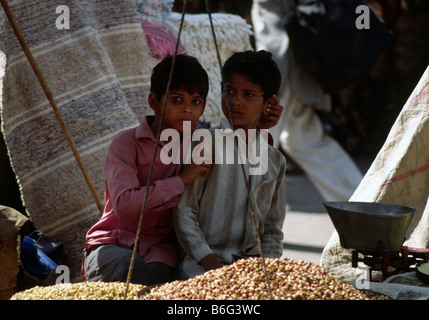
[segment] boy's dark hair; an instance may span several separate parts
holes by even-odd
[[[238,73],[242,74],[248,77],[250,81],[259,85],[264,92],[264,100],[266,100],[273,95],[277,95],[280,88],[281,76],[279,69],[277,65],[272,58],[272,54],[266,50],[254,51],[249,50],[242,52],[234,53],[231,57],[227,59],[222,69],[222,84],[228,80],[231,74]]]
[[[190,94],[197,93],[206,98],[209,88],[208,76],[206,71],[195,57],[183,54],[178,54],[175,58],[172,78],[170,86],[170,90],[182,91],[182,90]],[[153,68],[151,79],[151,91],[155,93],[157,100],[160,101],[163,95],[165,95],[172,65],[173,60],[173,56],[167,56]]]

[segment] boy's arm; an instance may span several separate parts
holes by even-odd
[[[194,183],[186,187],[180,198],[173,215],[173,220],[176,233],[180,246],[198,262],[207,270],[215,267],[221,266],[219,261],[212,251],[205,239],[203,232],[200,227],[198,219],[199,209],[199,202],[204,191],[205,185],[208,178],[198,177],[194,182]]]
[[[138,179],[139,169],[136,164],[137,152],[135,146],[130,142],[122,138],[119,142],[116,137],[109,149],[104,166],[105,172],[106,185],[114,211],[121,219],[134,219],[140,215],[141,210],[146,191],[146,184],[142,185]],[[145,211],[152,210],[162,210],[173,207],[177,204],[180,195],[184,189],[184,184],[182,180],[179,176],[173,176],[162,179],[154,180],[150,186],[146,204]],[[161,170],[155,167],[154,170]]]
[[[267,218],[264,225],[264,232],[261,238],[261,240],[264,256],[273,258],[277,258],[281,256],[283,252],[283,247],[282,243],[284,235],[282,230],[286,214],[286,186],[285,182],[286,164],[284,157],[282,155],[281,159],[276,187],[272,197],[270,209],[267,215]]]

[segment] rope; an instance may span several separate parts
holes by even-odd
[[[6,15],[30,64],[53,110],[71,148],[85,179],[88,186],[100,212],[101,215],[104,210],[103,205],[102,205],[94,186],[89,176],[81,158],[71,135],[66,125],[49,88],[46,83],[42,74],[30,50],[25,41],[23,36],[6,0],[0,0]]]
[[[166,106],[168,100],[168,96],[170,89],[175,64],[175,60],[178,52],[180,42],[180,38],[183,27],[185,13],[185,9],[187,0],[184,0],[182,10],[182,14],[181,19],[175,50],[172,61],[172,64],[167,85],[166,90],[165,97],[160,119],[160,123],[157,134],[155,147],[152,160],[147,183],[144,199],[141,210],[135,242],[134,243],[132,255],[126,282],[126,287],[124,297],[126,299],[133,270],[138,246],[140,237],[143,218],[152,177],[153,169],[156,158],[156,154],[160,139],[162,125],[164,118]]]
[[[269,295],[273,301],[273,297],[271,287],[271,282],[268,274],[263,252],[261,240],[259,233],[257,231],[257,226],[254,211],[252,199],[250,192],[250,186],[249,181],[246,177],[245,168],[243,163],[241,166],[245,182],[246,182],[246,187],[247,195],[249,200],[251,211],[252,222],[255,230],[258,245],[260,252],[263,269],[268,289]],[[212,31],[213,38],[219,65],[221,71],[222,69],[222,64],[213,24],[208,0],[205,0],[206,9],[208,14]],[[226,99],[228,108],[228,112],[230,116],[231,122],[232,130],[235,131],[235,126],[232,114],[231,106],[229,100],[230,99]]]

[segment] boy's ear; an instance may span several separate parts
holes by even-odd
[[[152,110],[153,109],[155,111],[159,110],[160,106],[160,102],[156,97],[155,93],[151,91],[148,96],[148,103]]]

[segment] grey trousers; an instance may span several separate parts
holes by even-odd
[[[84,263],[85,273],[88,281],[94,281],[113,282],[115,281],[126,282],[128,275],[130,263],[132,255],[132,250],[113,244],[105,244],[93,248],[85,255]],[[135,260],[132,275],[130,282],[136,284],[151,285],[163,283],[172,280],[173,272],[174,268],[160,262],[146,263],[141,255],[137,254]]]

